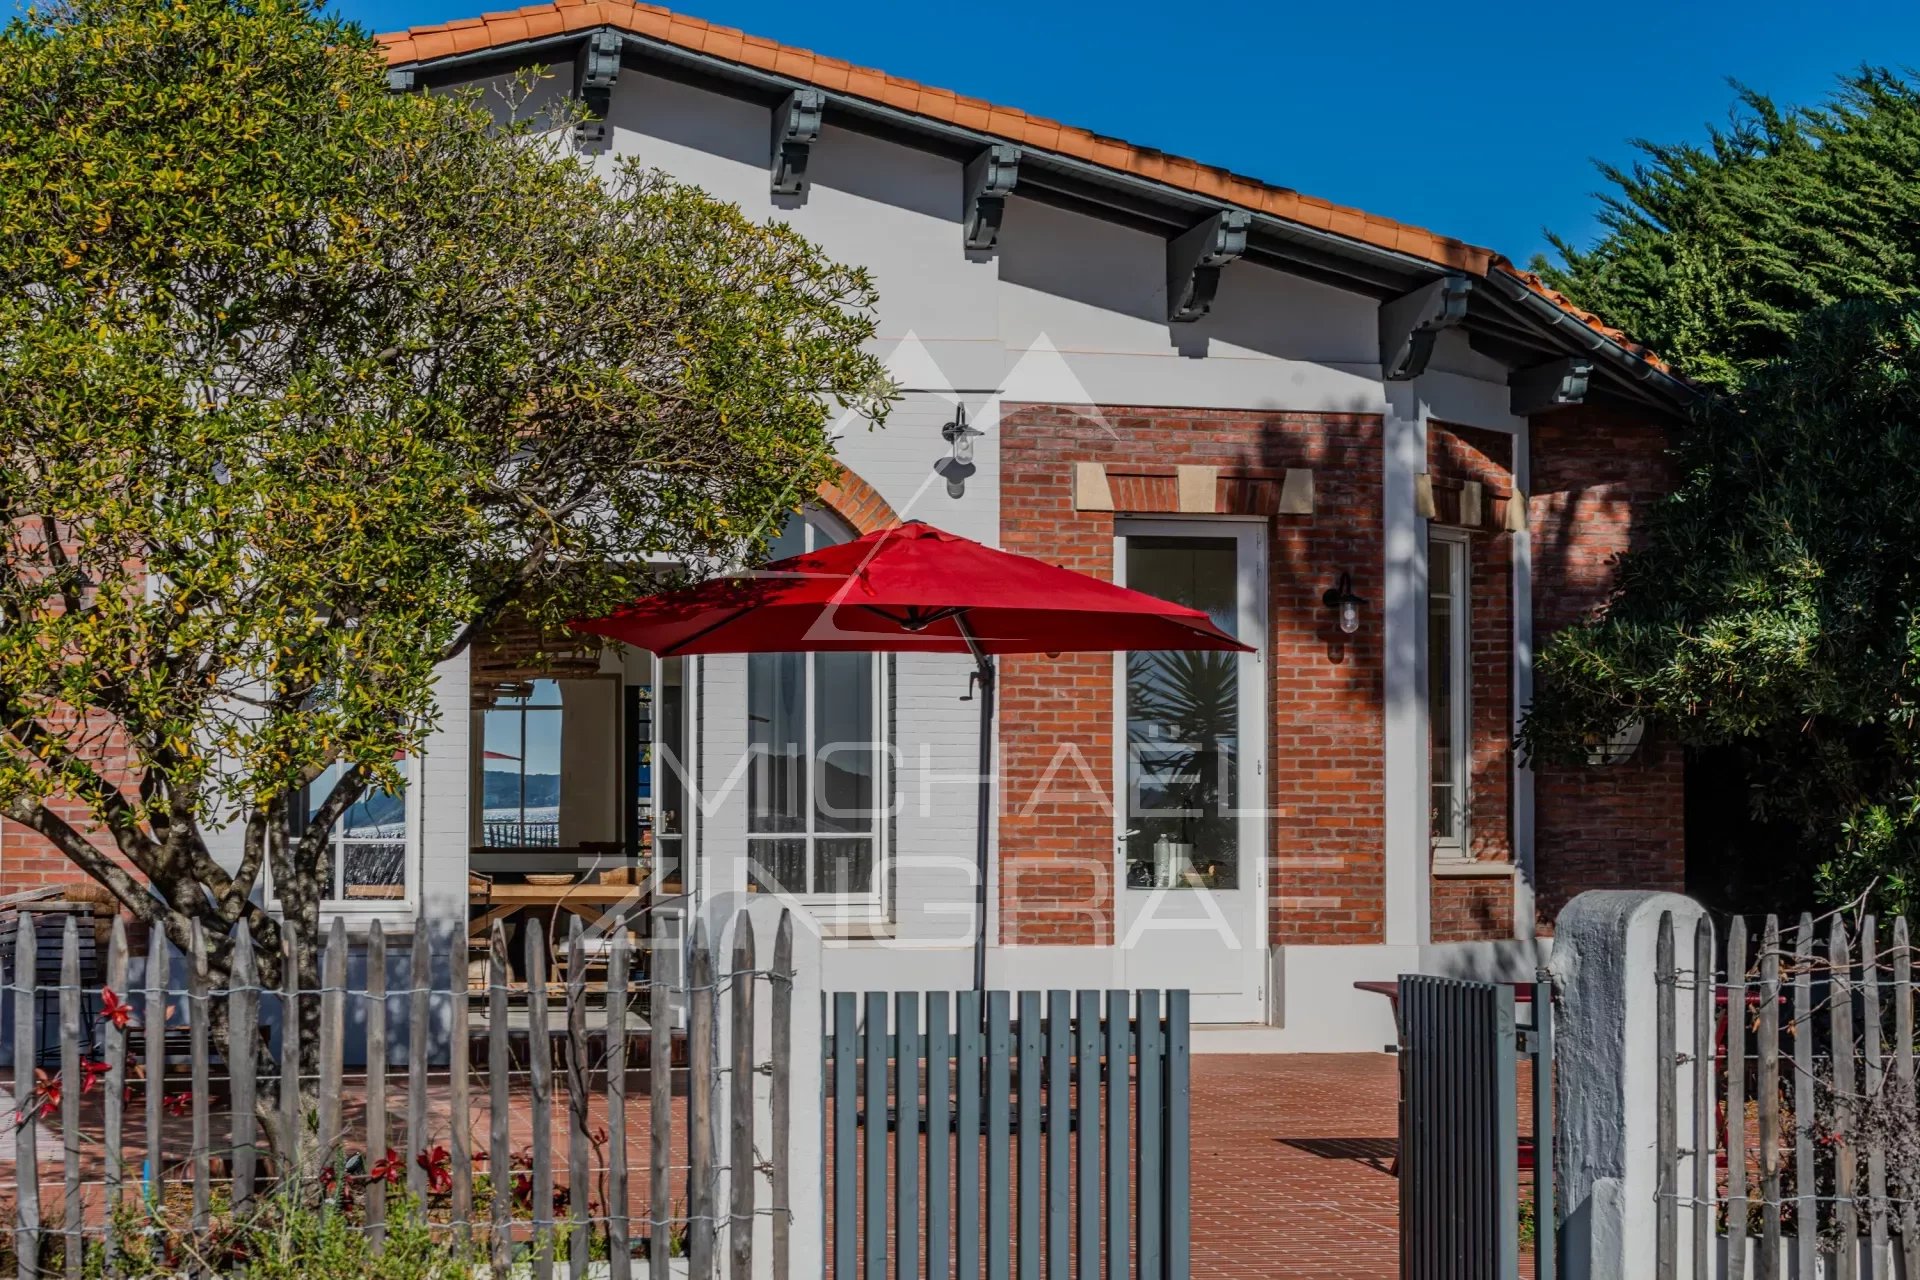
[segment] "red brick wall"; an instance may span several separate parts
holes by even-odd
[[[1112,576],[1114,513],[1074,509],[1074,462],[1103,461],[1121,513],[1173,512],[1174,465],[1214,465],[1227,470],[1217,487],[1218,511],[1271,514],[1285,468],[1313,469],[1314,514],[1270,516],[1268,767],[1271,803],[1269,901],[1271,942],[1373,942],[1383,936],[1382,665],[1378,603],[1382,596],[1381,423],[1375,416],[1008,405],[1001,420],[1002,538],[1008,548],[1103,577]],[[1095,944],[1111,941],[1114,915],[1113,762],[1114,676],[1109,655],[1006,660],[1002,678],[1001,907],[1003,941],[1038,944]],[[1319,598],[1342,570],[1352,573],[1355,592],[1373,603],[1356,637],[1344,637]]]
[[[1587,617],[1606,603],[1614,584],[1614,558],[1637,543],[1644,514],[1672,482],[1662,426],[1594,406],[1541,415],[1531,421],[1531,531],[1536,644],[1557,629]],[[1572,895],[1586,889],[1620,887],[1679,890],[1685,886],[1683,756],[1675,744],[1650,737],[1628,763],[1605,767],[1543,768],[1536,777],[1537,917],[1545,926]]]
[[[1506,434],[1436,423],[1429,425],[1429,472],[1435,488],[1436,525],[1468,532],[1469,709],[1471,742],[1469,769],[1468,856],[1477,861],[1512,863],[1512,536],[1501,529],[1505,501],[1511,494],[1512,441]],[[1512,879],[1435,877],[1431,882],[1431,937],[1436,941],[1512,937]],[[1483,486],[1478,520],[1462,507],[1463,487],[1469,481]]]
[[[4,819],[0,819],[0,894],[44,886],[92,882],[89,876],[38,832]],[[91,756],[104,777],[130,794],[134,791],[131,757],[119,733],[108,728],[96,737]],[[104,831],[92,828],[86,806],[75,800],[56,800],[50,806],[56,814],[89,835],[96,847],[113,851],[113,839]]]

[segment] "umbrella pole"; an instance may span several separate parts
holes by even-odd
[[[988,886],[992,805],[991,784],[992,779],[993,723],[995,713],[997,672],[992,658],[984,652],[962,613],[956,616],[956,627],[965,639],[976,662],[979,685],[979,747],[976,837],[975,932],[973,966],[973,989],[982,992],[986,989],[986,966]]]

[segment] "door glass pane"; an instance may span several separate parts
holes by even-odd
[[[483,748],[482,843],[487,846],[508,846],[522,843],[519,838],[523,715],[516,706],[511,709],[489,709],[483,715]]]
[[[1239,654],[1215,652],[1129,653],[1127,679],[1127,765],[1126,880],[1129,888],[1237,888],[1239,879],[1238,767],[1239,761]],[[1134,590],[1206,611],[1221,629],[1233,635],[1238,629],[1238,554],[1234,539],[1138,536],[1126,539],[1126,582]]]
[[[795,653],[749,654],[748,704],[750,768],[749,773],[749,830],[755,832],[804,832],[806,828],[807,766],[804,709],[804,655]]]
[[[816,797],[816,832],[871,832],[874,800],[875,755],[873,741],[873,656],[865,653],[822,653],[814,655],[816,756],[819,776]]]

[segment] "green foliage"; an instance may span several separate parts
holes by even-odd
[[[649,583],[644,558],[661,553],[698,568],[750,556],[833,468],[828,430],[836,413],[880,419],[889,390],[869,353],[874,292],[865,273],[833,263],[798,235],[641,167],[574,156],[565,99],[535,84],[470,93],[390,94],[371,40],[296,0],[76,0],[18,18],[0,34],[0,812],[40,831],[182,946],[194,917],[218,936],[249,914],[272,982],[279,955],[276,924],[249,904],[268,865],[294,928],[313,937],[330,821],[367,787],[385,788],[434,723],[433,671],[511,604],[545,626],[630,599]],[[291,797],[333,763],[347,766],[305,837],[287,836]],[[161,894],[158,902],[61,815],[74,800]],[[239,867],[214,862],[204,833],[216,824],[245,832]]]
[[[1676,445],[1680,486],[1652,517],[1647,545],[1621,562],[1620,591],[1601,621],[1559,633],[1543,648],[1522,741],[1532,755],[1578,760],[1590,742],[1635,716],[1647,716],[1690,744],[1736,744],[1745,751],[1755,816],[1797,830],[1802,846],[1823,856],[1822,885],[1832,898],[1850,898],[1872,884],[1887,909],[1911,908],[1920,860],[1920,486],[1920,309],[1857,301],[1806,316],[1786,355],[1753,371],[1743,392],[1709,409]]]
[[[1637,142],[1642,159],[1629,168],[1601,167],[1612,190],[1602,198],[1603,239],[1587,251],[1555,238],[1560,264],[1534,263],[1550,283],[1676,363],[1691,379],[1723,388],[1738,388],[1758,366],[1788,353],[1801,316],[1844,300],[1908,301],[1920,296],[1920,87],[1905,76],[1867,67],[1845,78],[1827,105],[1812,109],[1784,110],[1763,95],[1742,89],[1731,125],[1711,131],[1705,145]]]

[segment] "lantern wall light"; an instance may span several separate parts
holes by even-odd
[[[954,419],[941,427],[941,435],[950,447],[950,456],[937,463],[935,469],[945,478],[948,496],[957,500],[964,495],[966,480],[975,473],[975,438],[985,433],[969,425],[964,404],[956,404]]]
[[[1337,611],[1340,630],[1345,634],[1354,634],[1359,629],[1360,621],[1359,609],[1368,602],[1353,592],[1351,574],[1343,570],[1339,576],[1336,585],[1323,593],[1323,602],[1326,607]]]

